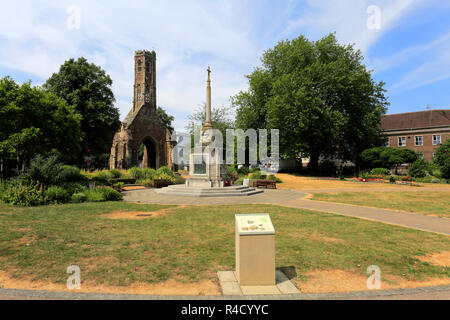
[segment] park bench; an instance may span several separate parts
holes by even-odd
[[[172,181],[163,179],[155,179],[154,182],[154,187],[157,188],[168,187],[166,186],[172,185]]]
[[[276,189],[276,181],[270,180],[256,180],[254,183],[254,187],[261,188],[272,189]]]

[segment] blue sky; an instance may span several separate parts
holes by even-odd
[[[19,82],[30,80],[37,85],[42,84],[65,60],[82,56],[104,68],[114,81],[113,90],[123,119],[131,108],[133,77],[133,53],[139,49],[155,50],[157,55],[157,102],[176,118],[175,128],[183,131],[189,114],[205,100],[206,68],[212,66],[213,105],[230,105],[229,97],[248,87],[244,76],[260,65],[260,57],[264,50],[272,47],[280,40],[291,39],[303,34],[313,41],[334,31],[342,44],[352,43],[363,52],[368,68],[374,70],[373,78],[385,81],[390,104],[389,113],[425,110],[426,105],[436,108],[450,108],[450,1],[424,0],[378,0],[232,1],[157,1],[139,0],[117,1],[65,1],[23,0],[19,2],[0,0],[0,77],[9,75]],[[374,11],[366,12],[370,5],[380,8],[380,29],[371,29],[366,26]],[[73,21],[73,6],[80,10],[79,28],[69,28],[67,24]]]

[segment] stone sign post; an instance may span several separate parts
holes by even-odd
[[[275,272],[275,230],[271,221],[269,214],[239,214],[235,215],[236,227],[236,276],[240,285],[245,286],[255,286],[276,285]]]

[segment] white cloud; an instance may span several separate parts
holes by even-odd
[[[340,42],[345,43],[355,43],[357,48],[365,52],[384,34],[392,28],[412,9],[418,4],[418,0],[400,0],[396,1],[386,0],[375,1],[371,0],[352,1],[344,0],[325,0],[321,1],[307,0],[310,9],[306,11],[301,12],[299,16],[289,22],[283,34],[288,35],[300,29],[308,31],[312,37],[317,39],[328,33],[335,31]],[[370,16],[367,12],[367,8],[372,5],[377,5],[381,10],[381,30],[367,28],[367,21]]]
[[[420,65],[404,75],[400,80],[389,89],[390,92],[401,92],[411,90],[437,82],[450,78],[450,43],[448,43],[445,49],[436,53],[432,59]]]
[[[379,58],[375,58],[371,59],[371,64],[373,67],[375,73],[379,73],[396,67],[418,57],[431,53],[435,52],[439,52],[443,50],[447,50],[450,43],[450,32],[430,42],[423,44],[412,46],[405,49],[393,55],[387,57]]]

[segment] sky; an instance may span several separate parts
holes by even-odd
[[[33,85],[41,85],[68,59],[82,56],[103,68],[112,78],[116,104],[123,120],[132,106],[134,51],[139,50],[155,50],[157,57],[157,104],[175,117],[174,128],[184,132],[188,116],[205,101],[206,69],[211,66],[213,106],[230,106],[230,96],[248,88],[247,75],[260,65],[260,58],[264,51],[273,47],[280,41],[304,35],[311,40],[317,40],[335,31],[340,44],[352,44],[363,53],[368,69],[372,70],[375,81],[384,81],[390,106],[388,113],[396,113],[446,108],[450,108],[450,1],[426,0],[322,0],[284,1],[280,0],[214,1],[154,1],[144,0],[110,1],[24,0],[18,1],[0,0],[0,77],[10,76],[20,83],[31,80]]]

